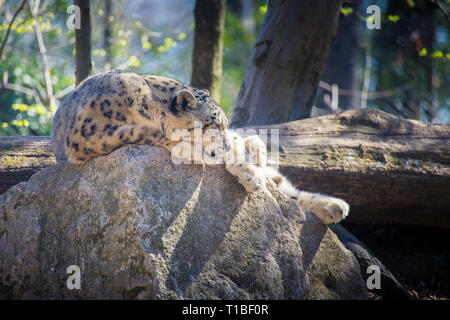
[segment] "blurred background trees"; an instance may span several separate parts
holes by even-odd
[[[321,74],[337,29],[339,13],[342,1],[338,0],[330,1],[325,0],[305,1],[289,0],[285,1],[273,1],[269,6],[255,43],[245,77],[234,108],[229,127],[243,127],[253,125],[274,124],[311,117],[312,106]]]
[[[390,1],[346,0],[343,4],[337,35],[323,73],[321,86],[316,99],[312,116],[367,106],[380,109],[401,117],[438,123],[449,123],[450,119],[449,109],[450,51],[448,39],[450,22],[447,15],[440,10],[448,11],[448,1],[412,0]],[[371,4],[379,5],[382,11],[380,31],[376,29],[370,30],[365,27],[366,8]],[[332,84],[337,85],[339,96],[338,109],[332,107]],[[367,85],[368,92],[364,102],[364,84]]]
[[[450,23],[443,11],[448,11],[448,1],[435,0],[344,0],[339,12],[338,30],[320,80],[317,94],[304,105],[311,110],[306,116],[315,116],[363,106],[380,109],[402,117],[442,123],[450,123],[449,72],[450,53],[448,40]],[[0,135],[46,135],[50,133],[52,115],[61,101],[75,88],[76,33],[68,21],[74,12],[67,9],[74,1],[50,0],[28,0],[21,10],[22,1],[0,0],[0,43],[9,35],[0,57]],[[90,0],[92,73],[118,68],[141,73],[166,75],[189,83],[193,74],[192,68],[195,32],[194,0],[106,0]],[[235,104],[261,24],[268,8],[265,0],[226,0],[221,89],[219,101],[230,117]],[[381,29],[369,30],[366,26],[367,17],[366,8],[373,3],[381,8]],[[299,42],[300,30],[292,30],[289,41]],[[296,92],[298,97],[303,98],[300,88]],[[301,117],[295,114],[290,120]]]

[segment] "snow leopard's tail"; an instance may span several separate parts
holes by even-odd
[[[277,186],[279,191],[296,200],[297,204],[304,209],[314,213],[326,224],[334,222],[338,222],[343,219],[348,215],[350,208],[348,204],[342,199],[331,197],[317,193],[313,193],[299,190],[283,175],[276,169],[273,167],[267,166],[263,168],[266,176],[272,179]]]

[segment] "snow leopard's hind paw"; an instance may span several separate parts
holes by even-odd
[[[306,192],[300,192],[296,202],[300,205],[299,206],[314,213],[324,224],[337,223],[343,220],[348,214],[350,210],[350,207],[348,203],[341,199],[319,194],[312,193]]]
[[[350,208],[348,204],[344,201],[340,199],[331,197],[327,197],[323,201],[323,206],[316,208],[313,211],[320,220],[325,224],[338,223],[344,219],[348,215]]]

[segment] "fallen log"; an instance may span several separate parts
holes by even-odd
[[[450,125],[435,125],[417,121],[400,119],[392,115],[372,109],[346,111],[336,115],[330,115],[264,127],[268,129],[270,143],[270,129],[279,129],[281,171],[300,189],[332,195],[346,199],[351,204],[351,213],[348,218],[349,223],[378,223],[382,224],[401,223],[416,225],[425,225],[450,229]]]
[[[449,125],[436,125],[410,120],[404,120],[374,109],[342,111],[342,113],[269,126],[264,126],[268,131],[270,143],[270,129],[279,129],[281,171],[285,174],[301,189],[332,195],[346,199],[351,204],[351,213],[348,220],[354,223],[400,223],[450,228],[450,129]],[[54,158],[50,148],[50,141],[48,137],[1,137],[0,142],[0,194],[16,183],[26,180],[37,171],[54,163]],[[252,127],[258,129],[263,127]]]

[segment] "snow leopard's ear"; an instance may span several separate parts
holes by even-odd
[[[176,115],[178,112],[182,111],[186,111],[190,109],[195,109],[200,107],[197,105],[195,97],[192,92],[186,89],[183,89],[180,91],[175,95],[173,97],[171,101],[169,109],[172,113]]]
[[[194,108],[198,108],[195,97],[192,92],[186,89],[182,89],[184,90],[179,91],[176,98],[176,102],[179,107],[183,109],[181,110],[185,110],[188,108],[192,109]]]

